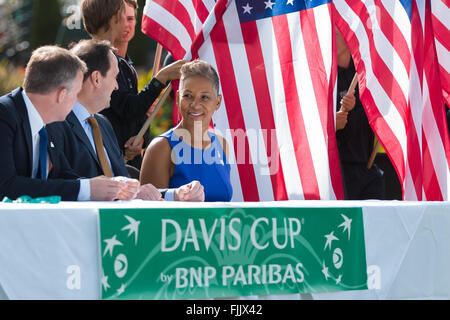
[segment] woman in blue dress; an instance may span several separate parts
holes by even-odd
[[[232,196],[232,189],[230,179],[230,166],[227,159],[227,144],[225,139],[209,130],[212,115],[220,106],[222,97],[219,93],[219,79],[217,73],[212,66],[200,59],[184,64],[180,71],[181,75],[179,89],[176,95],[177,103],[181,112],[182,120],[176,127],[153,139],[145,153],[140,176],[141,184],[151,183],[158,188],[176,188],[198,179],[204,188],[205,201],[230,201]]]

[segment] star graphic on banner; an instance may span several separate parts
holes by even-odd
[[[138,237],[138,229],[140,222],[141,221],[136,221],[136,220],[126,215],[123,216],[131,223],[121,229],[121,231],[125,230],[129,230],[128,237],[134,233],[135,235],[135,245],[137,245]]]
[[[287,0],[286,6],[287,5],[289,4],[293,6],[293,4],[294,0]]]
[[[264,2],[266,6],[265,5],[265,9],[271,8],[269,9],[273,10],[273,5],[274,7],[275,2],[271,2],[271,0],[267,0],[269,1]]]
[[[111,288],[110,287],[109,283],[108,282],[108,276],[103,275],[101,279],[101,283],[103,287],[104,290],[107,291],[107,289]]]
[[[340,274],[336,280],[336,284],[339,284],[341,282],[342,278],[342,274]]]
[[[118,290],[117,291],[117,295],[121,295],[125,290],[125,284],[122,284]]]
[[[328,246],[330,250],[331,248],[332,241],[336,240],[340,240],[335,236],[334,237],[334,232],[333,230],[330,234],[323,236],[327,239],[324,249],[324,251],[327,247]]]
[[[337,227],[344,227],[343,231],[344,233],[347,229],[348,231],[348,238],[350,241],[350,237],[351,225],[352,219],[350,219],[344,215],[342,214],[340,215],[344,218],[344,222]]]
[[[253,7],[251,7],[250,8],[249,3],[247,3],[246,6],[241,7],[244,9],[244,13],[243,11],[244,15],[246,13],[251,14],[251,9],[252,11]]]
[[[324,275],[326,279],[327,281],[330,276],[328,272],[328,267],[326,267],[324,260],[323,263],[323,267],[322,272]]]
[[[117,245],[123,246],[123,244],[119,241],[116,238],[117,235],[114,235],[113,237],[109,239],[106,239],[103,241],[107,243],[107,245],[103,254],[104,257],[108,251],[110,252],[110,256],[112,256],[113,248]]]

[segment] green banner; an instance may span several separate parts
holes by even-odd
[[[212,208],[152,209],[100,209],[100,233],[102,264],[101,282],[103,299],[182,299],[321,292],[367,289],[367,276],[362,212],[362,208],[275,208],[269,207],[249,208],[216,207]]]

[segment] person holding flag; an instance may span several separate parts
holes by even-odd
[[[119,44],[119,51],[115,53],[119,66],[119,73],[117,77],[118,89],[112,93],[110,107],[103,112],[113,126],[119,145],[127,160],[132,160],[131,164],[139,170],[142,159],[140,154],[142,142],[136,148],[132,146],[135,137],[144,123],[147,117],[146,113],[152,104],[170,80],[179,79],[179,68],[187,61],[177,61],[158,72],[151,80],[142,91],[138,92],[137,81],[137,73],[126,54],[127,44],[133,37],[135,24],[130,16],[135,13],[137,6],[136,1],[111,0],[83,0],[81,4],[81,11],[85,28],[92,38],[100,40],[105,40]]]
[[[349,200],[384,199],[384,184],[383,171],[373,164],[368,168],[368,163],[373,149],[375,137],[369,123],[363,106],[359,98],[359,92],[354,90],[347,92],[355,74],[355,67],[349,50],[344,40],[338,30],[336,30],[338,75],[337,82],[337,91],[338,99],[336,124],[337,122],[337,129],[336,134],[344,184],[345,199]],[[343,113],[346,115],[344,124],[338,125],[338,113]]]

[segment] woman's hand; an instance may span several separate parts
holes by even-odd
[[[155,77],[157,80],[164,84],[166,84],[168,81],[173,80],[179,79],[181,75],[180,72],[181,66],[190,61],[186,60],[178,60],[160,70]]]

